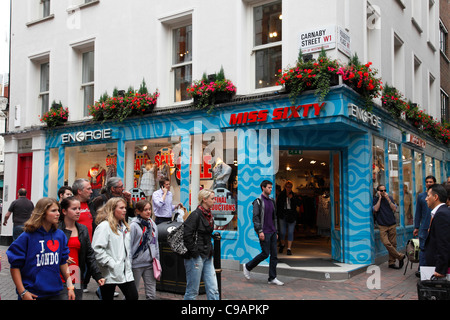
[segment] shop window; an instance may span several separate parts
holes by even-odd
[[[202,141],[202,158],[199,170],[193,170],[194,162],[191,158],[190,183],[192,189],[193,179],[198,179],[200,188],[215,190],[216,202],[212,211],[214,218],[216,230],[237,230],[237,152],[235,135],[217,132],[211,135],[204,134]],[[134,183],[134,187],[138,189],[137,193],[144,193],[148,198],[159,186],[159,181],[165,177],[169,178],[171,182],[171,191],[173,195],[173,204],[175,205],[183,201],[180,195],[181,174],[180,143],[174,143],[172,137],[163,139],[143,140],[135,142]],[[191,205],[196,193],[190,190],[189,206],[191,211],[196,210]],[[192,172],[199,172],[199,176],[194,177]]]
[[[434,163],[433,159],[429,156],[425,156],[425,169],[426,167],[425,177],[430,176],[434,176]]]
[[[278,1],[258,6],[253,8],[254,36],[253,50],[255,58],[255,85],[256,89],[275,86],[277,79],[277,74],[282,65],[282,1]]]
[[[407,147],[402,147],[402,156],[403,178],[403,189],[404,215],[405,225],[412,225],[414,217],[413,192],[413,158],[411,149],[405,148]]]
[[[93,193],[92,197],[99,195],[102,189],[110,177],[114,177],[117,176],[117,143],[109,143],[107,144],[88,145],[71,147],[66,148],[65,155],[65,169],[64,184],[71,186],[75,180],[81,178],[88,179],[91,183]]]
[[[415,188],[416,195],[425,191],[424,188],[423,167],[423,156],[421,153],[415,152],[414,155],[414,163],[415,171],[414,169],[415,180],[415,184],[416,190]]]
[[[373,151],[372,149],[373,157],[373,177],[372,175],[373,183],[373,188],[376,189],[380,185],[386,185],[385,162],[385,143],[384,139],[374,136],[373,139]]]
[[[398,207],[400,203],[400,192],[399,169],[399,152],[398,145],[389,141],[388,155],[389,163],[389,192],[392,197],[397,205]]]
[[[439,159],[434,159],[435,175],[436,181],[437,183],[441,183],[442,182],[441,173],[441,161],[437,160]]]

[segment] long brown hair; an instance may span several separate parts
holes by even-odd
[[[25,223],[24,227],[24,231],[30,233],[34,232],[38,229],[43,226],[43,222],[46,216],[47,210],[54,204],[59,205],[57,200],[53,198],[42,198],[37,202],[35,207],[29,219]],[[52,224],[52,229],[55,230],[58,228],[58,224]]]
[[[123,202],[126,206],[127,204],[126,200],[120,197],[114,197],[109,199],[103,207],[99,209],[97,217],[95,221],[97,225],[104,221],[108,221],[109,224],[112,230],[115,234],[119,234],[117,227],[121,221],[125,226],[129,232],[129,226],[125,220],[126,219],[119,221],[115,216],[115,210],[119,202]]]

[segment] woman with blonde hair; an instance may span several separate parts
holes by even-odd
[[[130,229],[126,221],[127,202],[123,198],[115,197],[108,200],[104,207],[100,209],[96,219],[97,227],[95,231],[92,243],[98,265],[101,273],[105,279],[105,284],[100,287],[102,298],[104,300],[113,300],[116,286],[118,286],[124,295],[126,300],[137,300],[138,296],[132,272],[130,257]]]
[[[75,300],[74,287],[71,280],[67,262],[69,255],[69,249],[66,242],[66,237],[62,230],[58,230],[59,210],[59,206],[57,200],[52,198],[42,198],[36,204],[31,216],[24,226],[24,231],[11,245],[6,252],[10,265],[10,272],[20,300],[64,300],[64,295],[60,292],[64,289],[60,273],[66,282],[67,286],[69,300]]]
[[[215,196],[214,191],[207,189],[202,189],[199,193],[198,198],[200,205],[188,217],[184,223],[184,242],[188,252],[185,257],[184,263],[186,272],[186,290],[184,300],[194,300],[198,294],[200,283],[202,277],[205,284],[206,292],[208,300],[219,300],[219,294],[218,287],[213,260],[213,247],[211,239],[214,228],[214,221],[211,211],[215,202]]]

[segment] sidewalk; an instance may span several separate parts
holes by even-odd
[[[265,271],[265,267],[259,267],[257,272],[252,272],[250,281],[243,277],[242,271],[223,269],[221,275],[222,291],[222,300],[238,300],[242,301],[255,300],[417,300],[416,284],[418,279],[415,275],[417,264],[411,270],[408,266],[407,273],[403,275],[404,269],[400,270],[389,269],[387,262],[377,266],[373,266],[366,271],[362,271],[349,279],[337,280],[321,280],[285,275],[281,267],[278,278],[286,284],[283,286],[267,285],[267,273],[259,273]],[[10,275],[9,266],[5,252],[8,247],[0,246],[0,251],[2,258],[2,269],[0,273],[0,296],[2,300],[17,300],[17,295]],[[183,300],[183,295],[157,291],[157,300]],[[84,300],[98,300],[95,294],[97,286],[92,279],[88,286],[89,292],[84,294]],[[139,292],[139,299],[144,301],[145,297],[142,282]],[[206,295],[199,295],[198,300],[206,300]],[[115,300],[122,300],[122,293]],[[322,265],[321,270],[328,267]]]

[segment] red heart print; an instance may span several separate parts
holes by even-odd
[[[59,241],[57,240],[48,240],[47,242],[47,246],[52,252],[56,252],[58,250],[59,246]]]

